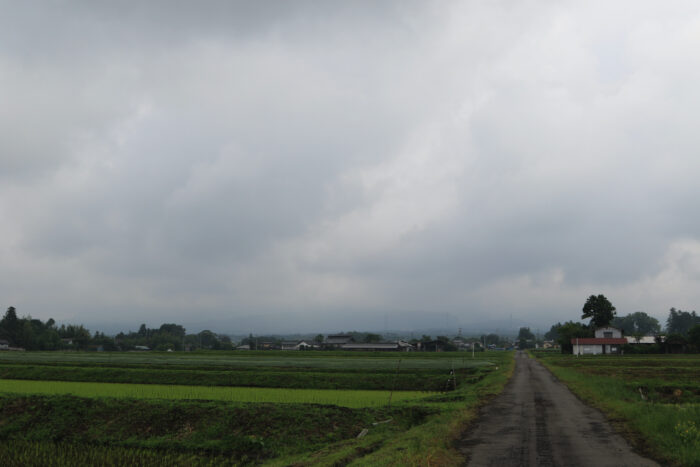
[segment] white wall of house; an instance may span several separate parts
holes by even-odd
[[[596,355],[605,353],[606,354],[614,354],[620,351],[620,345],[602,344],[573,344],[573,355]]]
[[[604,328],[599,328],[595,330],[595,338],[621,338],[622,334],[620,330],[616,328],[612,327],[602,327]]]
[[[588,344],[583,344],[579,345],[575,344],[573,346],[573,353],[576,355],[595,355],[603,353],[602,345],[592,344],[594,345]]]

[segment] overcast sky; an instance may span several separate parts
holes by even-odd
[[[182,322],[192,331],[206,327],[226,333],[403,329],[424,326],[471,326],[509,321],[547,330],[555,321],[577,320],[588,295],[605,293],[622,315],[642,310],[664,322],[669,308],[700,309],[700,4],[695,1],[278,1],[169,1],[0,1],[0,306],[37,318],[84,323],[93,328],[136,329],[140,323]]]

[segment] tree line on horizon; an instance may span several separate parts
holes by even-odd
[[[182,325],[166,322],[157,328],[149,328],[142,323],[137,331],[121,332],[112,337],[98,331],[93,334],[82,325],[63,324],[57,327],[55,320],[49,318],[45,323],[30,316],[18,317],[15,307],[10,306],[0,322],[0,339],[8,342],[10,346],[27,350],[101,350],[108,351],[137,350],[146,348],[160,351],[203,350],[233,350],[235,346],[229,336],[205,330],[195,334],[188,334]],[[260,343],[275,344],[279,347],[283,340],[278,336],[255,336],[251,334],[240,342],[253,350],[265,348]],[[351,336],[355,342],[370,343],[380,342],[385,339],[382,335],[370,332],[351,331],[344,334]],[[439,336],[435,339],[424,334],[420,339],[412,339],[411,343],[438,342],[442,350],[458,350],[447,336]],[[480,341],[495,343],[499,336],[490,335],[482,337]],[[310,342],[321,344],[324,340],[324,336],[318,333]]]
[[[50,318],[45,323],[30,316],[18,317],[15,307],[10,306],[0,321],[0,339],[6,341],[13,347],[29,350],[103,350],[107,351],[132,350],[145,347],[155,350],[211,349],[216,350],[231,350],[233,346],[230,337],[207,330],[194,334],[187,334],[183,326],[171,323],[164,323],[158,328],[150,329],[143,323],[137,331],[121,332],[115,336],[108,336],[98,331],[93,334],[82,325],[65,325],[57,326],[54,320]]]
[[[63,324],[58,327],[52,318],[44,322],[30,316],[18,317],[15,307],[10,306],[0,322],[0,339],[8,342],[11,346],[28,350],[100,350],[113,351],[146,348],[157,350],[231,350],[235,347],[230,337],[207,330],[194,334],[187,334],[182,324],[164,323],[158,328],[149,328],[143,323],[137,331],[121,332],[114,336],[108,336],[98,331],[93,334],[82,325]],[[581,319],[590,319],[589,324],[574,321],[556,322],[545,335],[543,339],[558,342],[563,352],[572,352],[571,338],[593,337],[596,328],[610,325],[622,330],[624,335],[634,337],[662,334],[662,329],[658,320],[641,311],[622,316],[616,316],[616,309],[604,295],[591,295],[584,305]],[[657,341],[656,347],[645,347],[646,351],[668,352],[669,346],[700,351],[700,318],[694,310],[690,312],[671,308],[663,332],[665,339]],[[240,343],[248,345],[255,350],[260,342],[282,343],[280,336],[255,336],[251,334]],[[536,338],[529,328],[521,328],[516,341],[520,348],[534,347]],[[439,341],[443,350],[457,350],[448,337],[440,335],[435,339],[424,334],[420,339],[411,339],[411,343]],[[383,336],[374,333],[352,331],[346,334],[353,335],[355,342],[369,343],[383,341]],[[509,343],[495,333],[478,337],[478,343],[488,346],[504,346]],[[321,344],[324,336],[319,334],[311,340]]]

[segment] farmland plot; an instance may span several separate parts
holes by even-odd
[[[376,465],[419,462],[419,458],[440,456],[457,459],[449,438],[458,432],[458,425],[471,417],[471,409],[482,397],[499,389],[507,378],[511,354],[493,352],[479,359],[457,353],[411,355],[332,352],[298,352],[202,353],[198,354],[31,352],[0,355],[0,464],[7,465],[6,459],[54,459],[57,465],[77,465],[102,456],[116,464],[166,465],[220,465],[273,464],[328,465],[367,461]],[[245,388],[234,385],[244,380]],[[358,440],[360,432],[368,433]]]

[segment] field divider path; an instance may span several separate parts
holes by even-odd
[[[635,467],[658,466],[658,464],[635,453],[630,446],[611,426],[601,412],[583,403],[562,383],[557,380],[543,365],[519,351],[515,357],[516,364],[513,376],[503,392],[480,410],[479,418],[458,445],[469,466],[528,466]]]

